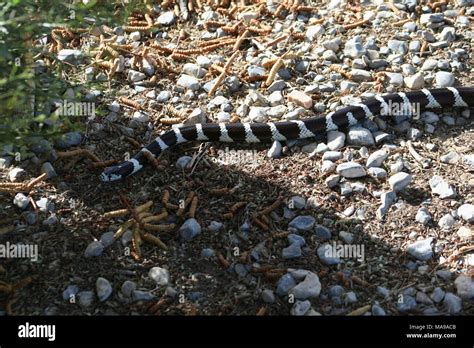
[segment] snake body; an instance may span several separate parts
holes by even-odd
[[[314,117],[301,120],[294,120],[282,122],[254,123],[220,123],[200,124],[178,127],[164,133],[138,152],[134,157],[116,166],[106,168],[100,176],[101,181],[108,182],[123,179],[141,170],[148,161],[145,152],[149,152],[156,157],[169,148],[175,145],[191,141],[211,142],[238,142],[253,143],[273,141],[282,141],[315,137],[323,133],[352,126],[366,119],[372,119],[376,116],[389,110],[390,105],[399,105],[406,108],[402,110],[410,110],[411,105],[418,105],[420,111],[435,109],[452,108],[465,108],[474,107],[474,87],[448,87],[435,89],[423,89],[416,91],[394,93],[371,98],[359,104],[344,107],[325,116]]]

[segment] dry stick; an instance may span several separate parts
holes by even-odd
[[[144,232],[141,236],[143,240],[156,245],[164,250],[167,250],[167,246],[161,240],[161,239],[149,233]]]
[[[267,43],[266,46],[266,47],[270,47],[275,45],[282,41],[283,41],[289,37],[290,35],[288,34],[286,34],[282,36]]]
[[[168,232],[173,230],[176,226],[175,224],[166,224],[155,225],[147,223],[144,223],[143,225],[144,229],[146,229],[159,232]]]
[[[129,213],[128,209],[118,209],[120,210],[111,211],[104,214],[103,217],[108,219],[114,217],[122,217],[128,215]]]
[[[157,215],[154,215],[146,217],[142,219],[142,222],[146,223],[155,222],[159,221],[167,217],[168,217],[168,212],[163,212]]]
[[[359,316],[363,314],[371,309],[371,305],[368,305],[361,307],[347,314],[347,316]]]
[[[423,41],[422,45],[420,49],[420,56],[424,55],[425,52],[428,48],[428,43],[427,41]]]
[[[370,20],[369,19],[365,19],[349,24],[343,26],[343,27],[345,30],[350,29],[366,24],[370,22]]]
[[[400,15],[400,10],[394,5],[393,0],[390,0],[388,4],[391,10],[398,16]]]
[[[215,83],[210,90],[208,94],[210,96],[211,96],[215,93],[217,89],[223,81],[226,75],[226,72],[230,67],[233,62],[240,53],[239,51],[235,51],[229,59],[225,66],[224,67],[224,71],[220,74]]]
[[[273,65],[266,80],[264,84],[267,87],[269,87],[272,83],[278,71],[283,65],[283,57],[279,57]]]
[[[195,218],[196,211],[198,203],[198,197],[196,196],[192,199],[189,211],[189,217],[191,218]]]
[[[426,168],[428,164],[426,159],[419,154],[417,153],[410,140],[406,142],[406,145],[410,154],[414,157],[414,159],[422,165],[422,167]]]
[[[233,51],[235,51],[239,50],[239,49],[242,44],[244,40],[248,35],[250,32],[249,30],[245,30],[235,43],[233,47]]]
[[[28,183],[26,184],[27,188],[31,188],[37,184],[39,182],[47,178],[47,173],[44,173],[42,174],[36,178],[32,180]]]

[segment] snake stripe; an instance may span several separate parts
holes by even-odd
[[[144,152],[148,151],[156,157],[170,147],[189,141],[210,141],[254,143],[268,141],[281,141],[314,137],[329,131],[352,126],[366,119],[372,119],[377,115],[390,115],[390,107],[398,103],[398,108],[406,112],[413,112],[413,105],[417,106],[420,111],[430,109],[474,107],[474,87],[450,87],[427,90],[423,89],[416,91],[393,93],[375,97],[358,104],[344,107],[329,113],[323,117],[314,117],[302,120],[296,120],[281,122],[255,123],[235,123],[199,124],[174,128],[158,137],[131,159],[116,166],[106,168],[99,178],[104,182],[120,180],[141,170],[148,163]]]

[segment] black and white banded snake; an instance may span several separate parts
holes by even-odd
[[[421,111],[425,110],[449,108],[465,108],[474,107],[474,87],[448,87],[435,89],[425,89],[404,93],[400,92],[371,98],[359,104],[345,107],[324,116],[314,117],[301,120],[294,120],[281,122],[255,123],[218,123],[200,124],[178,127],[166,132],[158,137],[147,146],[142,149],[132,158],[116,166],[106,168],[100,176],[101,181],[108,182],[123,179],[141,170],[147,162],[146,151],[157,157],[165,150],[175,145],[190,141],[213,142],[244,142],[249,143],[292,140],[297,139],[310,138],[329,131],[352,126],[366,119],[372,119],[388,107],[388,104],[409,105],[418,105]]]

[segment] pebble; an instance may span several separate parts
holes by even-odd
[[[433,305],[433,302],[428,295],[421,291],[418,291],[416,295],[415,300],[419,303],[426,305]]]
[[[324,26],[320,25],[314,25],[307,27],[305,34],[306,39],[311,42],[313,42],[317,36],[320,36],[325,33],[325,31]]]
[[[292,307],[290,311],[290,314],[294,316],[302,316],[306,314],[310,309],[311,307],[311,302],[308,300],[304,300],[306,301],[296,301]]]
[[[386,288],[381,286],[377,286],[376,290],[378,294],[382,296],[385,300],[386,299],[390,296],[390,290]]]
[[[439,287],[436,287],[431,294],[430,297],[435,303],[439,303],[440,302],[444,299],[445,293],[446,292]]]
[[[141,123],[147,123],[149,120],[149,116],[145,113],[140,111],[136,111],[133,113],[132,120]]]
[[[444,297],[443,304],[447,310],[450,314],[455,314],[459,313],[462,309],[462,299],[454,294],[450,292],[447,292]]]
[[[304,215],[302,216],[298,216],[291,221],[288,226],[289,227],[295,228],[297,230],[301,232],[308,231],[312,230],[315,224],[315,218],[311,216]]]
[[[69,302],[73,296],[74,297],[75,297],[79,291],[79,289],[77,285],[70,285],[63,291],[62,296],[63,300]]]
[[[174,11],[169,11],[162,13],[158,18],[157,20],[160,25],[166,26],[170,26],[173,24],[174,24],[176,18],[175,15]]]
[[[328,173],[333,172],[336,167],[336,165],[334,162],[325,160],[327,161],[323,161],[321,167],[321,172],[324,173]]]
[[[423,88],[425,83],[424,78],[422,73],[417,73],[413,75],[405,77],[404,79],[405,85],[409,88],[413,90],[418,90]]]
[[[454,75],[452,73],[443,71],[438,71],[435,75],[436,86],[441,88],[450,87],[454,85],[455,79]]]
[[[184,124],[188,125],[192,125],[206,123],[206,112],[200,108],[199,107],[194,109],[193,110],[190,114],[189,114],[187,118],[184,122]]]
[[[344,231],[340,231],[339,233],[339,237],[347,244],[351,244],[354,240],[355,239],[355,235],[352,233]]]
[[[365,70],[359,69],[351,69],[350,73],[351,75],[352,80],[355,82],[359,82],[370,81],[372,80],[372,76],[370,72]]]
[[[438,224],[442,230],[448,231],[451,230],[455,223],[455,221],[452,215],[450,214],[446,214],[442,216],[438,222]]]
[[[346,178],[354,178],[363,177],[367,175],[366,170],[359,164],[355,162],[344,162],[346,163],[339,164],[336,169],[337,173]]]
[[[252,106],[250,108],[248,116],[252,122],[261,123],[266,122],[268,118],[267,112],[269,108],[267,107],[262,107]]]
[[[372,134],[368,129],[361,127],[351,127],[348,132],[347,137],[348,143],[352,145],[363,146],[370,146],[375,144],[375,142]]]
[[[402,301],[398,301],[397,304],[397,309],[402,312],[405,312],[416,309],[417,305],[416,301],[412,296],[408,295],[403,295]]]
[[[188,156],[181,156],[176,162],[176,167],[180,169],[187,169],[192,160],[192,157]]]
[[[387,191],[389,192],[383,192],[380,197],[381,203],[376,212],[377,217],[380,219],[385,216],[391,206],[395,202],[397,197],[395,192],[391,191]]]
[[[107,248],[115,243],[114,232],[107,232],[103,234],[102,234],[100,238],[100,243],[105,247],[103,248]]]
[[[293,90],[287,97],[289,101],[294,103],[307,109],[311,108],[313,104],[312,98],[310,96],[303,92],[295,90]]]
[[[183,72],[188,75],[198,78],[202,78],[205,76],[206,72],[207,71],[199,66],[199,65],[191,63],[186,63],[183,67]]]
[[[155,299],[157,297],[155,296],[149,292],[148,291],[134,290],[132,293],[132,299],[135,301],[151,301]]]
[[[215,256],[216,254],[215,250],[210,248],[203,248],[201,252],[201,257],[206,258],[211,258]]]
[[[223,225],[221,222],[215,221],[211,221],[210,226],[209,224],[208,228],[211,233],[217,233],[222,229]]]
[[[368,169],[367,171],[369,175],[375,178],[380,179],[386,178],[388,174],[387,174],[386,170],[382,168],[373,167]]]
[[[147,77],[146,76],[145,74],[138,71],[133,70],[129,70],[128,72],[127,79],[131,82],[138,82],[143,80]]]
[[[22,193],[17,193],[14,198],[12,203],[22,210],[25,210],[29,204],[29,198]]]
[[[299,210],[305,208],[306,204],[306,201],[304,197],[298,196],[294,196],[289,199],[287,204],[288,208],[292,209],[296,209]]]
[[[474,223],[474,205],[472,204],[463,204],[457,209],[457,213],[459,217],[460,217],[464,220],[470,223]]]
[[[367,168],[376,167],[380,167],[388,156],[388,152],[387,151],[382,149],[383,150],[378,150],[371,154],[368,158],[366,162],[366,166]]]
[[[457,290],[457,294],[461,299],[468,300],[474,298],[474,283],[473,279],[469,276],[465,275],[461,274],[463,275],[458,276],[454,282]]]
[[[69,132],[62,135],[61,136],[56,142],[56,146],[60,148],[65,149],[71,147],[80,145],[82,141],[82,134],[79,132]]]
[[[372,315],[375,316],[385,316],[386,314],[385,310],[381,307],[378,305],[373,305],[372,308]]]
[[[433,252],[431,244],[432,244],[433,238],[429,237],[430,238],[423,239],[411,244],[407,247],[407,252],[412,256],[418,260],[423,261],[425,261],[431,259],[433,255]]]
[[[194,238],[201,233],[201,227],[197,220],[193,218],[189,218],[191,219],[186,220],[184,224],[181,226],[179,230],[182,238],[186,241],[190,241]]]
[[[450,152],[444,155],[440,156],[440,161],[443,163],[450,164],[454,164],[458,162],[460,158],[460,156],[454,151],[450,151]]]
[[[101,277],[99,277],[96,282],[96,290],[99,301],[102,302],[106,301],[110,296],[111,295],[113,290],[111,285],[109,281],[105,278]]]
[[[15,167],[9,171],[8,175],[11,182],[17,182],[26,179],[27,175],[26,171],[23,168]]]
[[[296,284],[296,282],[294,278],[288,273],[286,273],[279,279],[277,283],[276,294],[279,296],[285,296],[288,294],[289,290],[293,288]]]
[[[83,307],[89,307],[93,304],[94,298],[94,293],[91,291],[82,291],[77,294],[79,304]]]
[[[134,31],[136,32],[131,32],[129,35],[130,40],[135,41],[140,41],[141,37],[141,33],[138,31]]]
[[[169,284],[170,278],[169,272],[167,269],[159,267],[154,267],[152,268],[151,268],[148,274],[151,279],[159,286],[164,286]]]
[[[389,184],[392,190],[396,192],[402,191],[403,190],[411,183],[412,179],[412,175],[409,174],[404,172],[399,172],[389,178]]]
[[[295,234],[289,234],[287,237],[289,243],[291,244],[295,244],[300,246],[301,247],[305,245],[306,243],[305,239],[299,235]]]
[[[344,49],[344,55],[353,58],[357,58],[361,57],[366,54],[366,50],[360,42],[357,42],[353,40],[350,40],[346,42]]]
[[[329,131],[327,134],[327,147],[331,150],[337,150],[343,147],[346,137],[345,133],[344,133],[337,131]]]
[[[318,224],[318,225],[315,226],[314,232],[317,238],[321,240],[328,240],[332,238],[332,235],[330,230],[326,227]]]
[[[309,298],[318,297],[320,293],[321,289],[321,284],[318,277],[315,273],[307,271],[307,273],[303,281],[299,283],[295,286],[289,290],[289,293],[294,295],[295,298],[299,300],[305,300]]]
[[[166,90],[162,91],[161,91],[156,98],[157,101],[161,103],[164,103],[168,101],[172,96],[171,92]]]
[[[267,157],[270,158],[277,158],[281,156],[283,148],[280,142],[278,141],[274,141],[271,146],[267,153]]]
[[[424,225],[428,224],[432,219],[432,217],[429,212],[427,208],[423,207],[421,207],[417,212],[416,217],[415,215],[415,220],[420,223]]]
[[[341,261],[339,257],[338,255],[337,257],[337,250],[333,250],[333,247],[329,244],[322,244],[317,250],[317,254],[320,259],[324,264],[329,265],[339,264]]]
[[[84,253],[84,256],[87,258],[100,256],[104,250],[104,246],[98,241],[92,241],[87,247]]]
[[[121,289],[121,291],[124,296],[128,298],[132,296],[133,291],[135,291],[137,287],[137,285],[135,282],[128,280],[127,280],[122,284]]]
[[[284,259],[288,259],[297,258],[302,256],[302,253],[301,248],[299,244],[290,244],[290,245],[282,250],[282,256]]]
[[[79,50],[69,49],[63,49],[58,52],[57,57],[59,60],[68,63],[75,65],[81,63],[84,57],[83,53]]]
[[[178,79],[176,83],[177,85],[178,86],[195,91],[199,90],[200,86],[200,84],[198,80],[194,77],[189,75],[183,74],[178,78]]]
[[[435,175],[429,180],[429,184],[433,194],[435,194],[439,195],[441,199],[454,198],[456,195],[454,188],[441,177],[437,175]]]
[[[0,157],[0,169],[6,169],[11,165],[11,161],[12,161],[11,157]]]
[[[336,186],[339,182],[341,177],[337,174],[332,175],[328,176],[325,180],[326,185],[330,188],[332,188]]]
[[[274,290],[268,289],[264,289],[266,290],[263,290],[261,295],[262,299],[265,303],[269,303],[270,304],[275,302],[275,295],[273,291]]]

